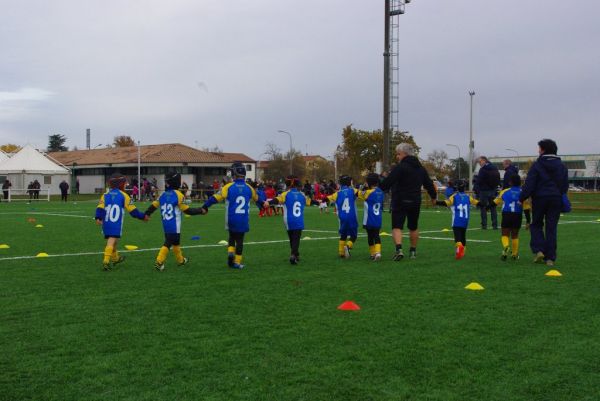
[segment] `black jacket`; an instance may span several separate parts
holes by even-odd
[[[392,208],[396,209],[407,203],[417,203],[421,201],[421,188],[425,187],[432,199],[436,199],[437,195],[436,190],[428,173],[417,158],[413,156],[406,156],[402,161],[394,166],[388,176],[381,182],[380,187],[384,192],[391,189],[392,201]]]
[[[496,166],[489,162],[481,167],[477,176],[476,185],[477,191],[487,191],[496,190],[500,183],[500,175],[498,170]]]
[[[516,166],[510,165],[504,170],[505,172],[503,178],[503,183],[502,185],[503,189],[509,188],[510,186],[509,182],[510,178],[514,175],[518,175],[518,169]]]
[[[528,171],[527,177],[520,196],[521,201],[530,197],[534,198],[541,197],[559,197],[568,191],[568,173],[567,169],[562,162],[560,158],[555,155],[541,155]]]

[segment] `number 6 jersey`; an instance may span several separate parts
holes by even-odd
[[[283,216],[284,223],[287,230],[304,230],[304,206],[311,206],[311,200],[296,188],[292,188],[291,190],[284,192],[276,198],[283,207],[284,211]]]

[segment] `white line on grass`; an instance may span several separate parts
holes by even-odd
[[[98,252],[82,252],[78,253],[50,254],[46,257],[67,257],[80,256],[99,255],[103,255],[102,251]],[[254,241],[245,243],[244,245],[259,245],[283,243],[290,242],[286,239],[284,240]],[[215,244],[205,244],[201,245],[196,245],[182,246],[181,249],[206,248],[225,247],[225,245]],[[21,260],[39,258],[36,256],[26,255],[28,256],[21,256],[0,258],[0,261],[7,260]],[[120,250],[119,253],[146,252],[157,251],[161,248],[145,248],[147,249],[129,250]],[[453,241],[453,238],[429,237],[419,237],[422,239]],[[333,237],[326,237],[312,238],[306,241],[324,240],[339,239],[338,235]],[[488,243],[493,241],[485,240],[474,240],[470,239],[469,242],[481,242]]]

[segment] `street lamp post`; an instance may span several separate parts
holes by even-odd
[[[290,146],[289,150],[290,166],[290,175],[293,175],[293,162],[292,151],[293,147],[292,140],[292,136],[290,132],[283,130],[278,130],[279,133],[283,133],[288,135],[289,136]]]
[[[470,99],[470,125],[469,148],[469,158],[468,162],[469,172],[469,180],[468,187],[472,190],[473,174],[473,154],[474,150],[473,131],[473,98],[476,92],[472,91],[469,91]]]
[[[138,184],[137,182],[138,189],[138,193],[141,199],[141,172],[141,149],[140,142],[138,139],[137,146],[137,170]]]
[[[514,152],[518,159],[520,157],[519,152],[513,149],[507,148],[504,150]]]
[[[458,173],[458,178],[460,181],[461,177],[461,153],[460,148],[458,145],[452,144],[446,144],[446,146],[455,147],[458,151],[458,159],[457,163]]]

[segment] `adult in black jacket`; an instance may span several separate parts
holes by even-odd
[[[510,187],[510,178],[514,175],[518,175],[519,171],[517,167],[513,165],[511,160],[509,159],[503,160],[504,174],[502,181],[502,188],[505,189]]]
[[[400,261],[404,256],[402,248],[402,232],[406,220],[410,235],[410,248],[409,255],[411,259],[416,258],[416,249],[419,237],[418,224],[421,202],[421,188],[425,187],[429,194],[434,205],[437,197],[436,189],[428,173],[414,154],[414,147],[407,143],[401,143],[396,148],[396,157],[398,162],[389,173],[384,173],[384,178],[379,187],[384,191],[391,190],[392,234],[396,249],[393,260]]]
[[[521,202],[530,197],[532,201],[532,222],[530,226],[531,237],[530,246],[535,256],[534,263],[545,263],[549,266],[553,266],[556,259],[557,237],[557,228],[562,206],[562,195],[568,191],[568,171],[557,154],[557,145],[552,139],[543,139],[537,143],[539,147],[538,152],[540,156],[533,164],[529,170],[520,198]],[[545,221],[545,233],[544,230],[544,219]]]
[[[480,169],[476,181],[476,186],[479,198],[479,205],[481,209],[481,223],[482,229],[487,229],[487,210],[490,210],[493,229],[497,229],[498,226],[496,206],[494,200],[498,193],[498,187],[500,183],[500,177],[498,169],[485,156],[481,156],[478,161],[480,166]]]
[[[61,201],[67,202],[68,195],[69,185],[64,179],[59,185],[59,188],[61,192]]]

